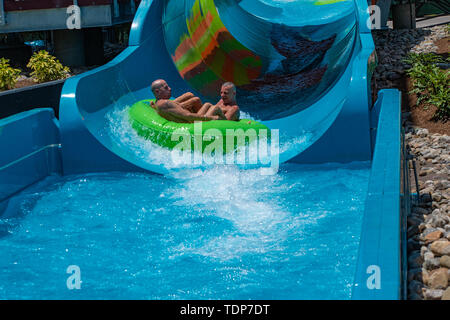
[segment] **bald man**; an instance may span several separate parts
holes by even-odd
[[[227,120],[239,121],[240,115],[240,110],[237,104],[236,97],[236,89],[235,85],[231,82],[227,82],[222,85],[220,94],[222,99],[215,105],[220,108]]]
[[[181,123],[191,123],[197,121],[226,120],[226,118],[221,109],[209,103],[202,105],[200,98],[196,97],[191,93],[186,93],[174,100],[170,100],[171,96],[171,89],[165,80],[160,79],[153,82],[151,86],[151,89],[157,101],[151,103],[151,107],[155,109],[160,116],[170,121]]]
[[[221,90],[221,99],[216,106],[218,106],[224,114],[227,120],[239,121],[240,115],[240,110],[237,104],[236,97],[236,89],[235,85],[231,82],[227,82],[222,85]]]

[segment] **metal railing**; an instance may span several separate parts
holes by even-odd
[[[412,207],[420,204],[423,199],[421,199],[419,182],[416,163],[416,157],[411,152],[411,148],[406,142],[404,129],[402,129],[402,200],[401,205],[402,233],[401,231],[402,239],[402,281],[403,279],[402,288],[403,299],[407,299],[407,277],[408,267],[407,263],[408,259],[407,252],[407,243],[408,239],[407,232],[408,229],[407,220],[412,211]],[[411,192],[412,184],[413,182],[416,190],[415,194]]]
[[[405,140],[405,136],[404,127],[402,128],[401,145],[401,164],[402,168],[401,199],[401,245],[402,265],[401,263],[402,273],[401,280],[402,286],[401,290],[402,294],[402,299],[405,300],[407,299],[407,279],[408,271],[407,238],[407,229],[408,231],[407,219],[411,212],[412,201],[411,192],[410,169],[410,161],[413,159],[409,151],[409,147]]]

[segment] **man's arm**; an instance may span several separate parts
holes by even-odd
[[[238,106],[234,106],[230,108],[224,113],[227,120],[235,121],[239,121],[240,115],[240,111]]]

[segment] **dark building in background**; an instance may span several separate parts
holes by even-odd
[[[0,36],[6,34],[8,41],[0,44],[0,56],[4,56],[25,61],[29,53],[20,40],[14,41],[17,33],[26,34],[34,32],[45,32],[44,40],[53,53],[65,66],[81,66],[100,65],[104,63],[104,48],[103,43],[104,39],[116,40],[114,29],[129,25],[132,21],[141,0],[0,0]],[[67,8],[74,5],[80,7],[80,29],[68,29],[67,21],[71,15]]]

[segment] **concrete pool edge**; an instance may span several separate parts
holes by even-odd
[[[352,290],[352,300],[398,300],[403,298],[403,282],[405,275],[402,269],[402,259],[407,258],[402,256],[402,226],[405,216],[401,209],[401,93],[395,89],[380,90],[378,100],[374,106],[372,115],[378,119],[376,127],[376,140],[365,208],[354,284]]]

